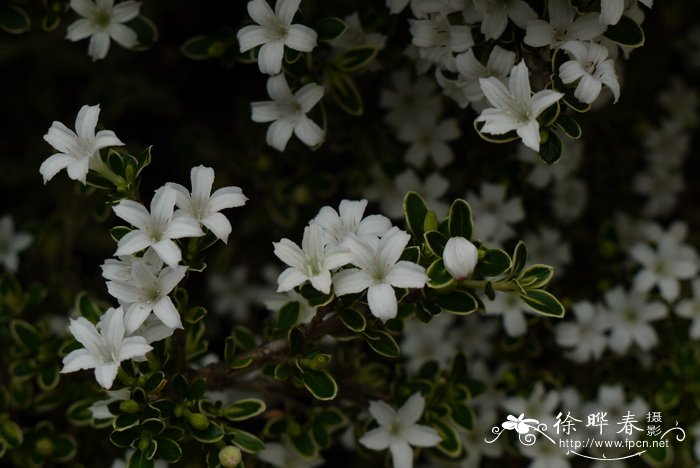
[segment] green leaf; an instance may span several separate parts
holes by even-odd
[[[233,437],[231,442],[245,452],[254,454],[259,452],[265,448],[264,442],[254,435],[248,432],[235,428],[229,427],[227,430],[227,434]]]
[[[632,18],[623,15],[617,24],[608,26],[604,34],[605,37],[623,46],[636,48],[642,46],[645,41],[645,35],[640,25],[635,22]]]
[[[511,268],[509,276],[512,278],[517,276],[522,271],[525,266],[527,262],[527,250],[526,246],[522,241],[518,241],[514,250]]]
[[[139,416],[136,414],[125,414],[123,413],[116,417],[113,423],[113,427],[115,431],[124,431],[139,425]]]
[[[403,209],[407,225],[409,230],[417,242],[421,242],[423,240],[424,228],[424,220],[429,210],[422,196],[415,192],[410,191],[406,194],[403,201]]]
[[[202,429],[197,429],[189,425],[189,431],[193,438],[198,441],[204,443],[208,444],[212,444],[217,442],[224,438],[224,432],[222,428],[219,424],[210,421],[206,428]]]
[[[438,257],[442,257],[444,250],[446,244],[448,239],[444,235],[438,231],[433,230],[424,233],[424,238],[425,242],[429,249],[434,255]]]
[[[52,456],[53,460],[59,463],[66,463],[72,459],[77,452],[77,442],[72,436],[65,434],[59,434],[53,438],[54,450]]]
[[[288,334],[288,338],[290,345],[290,355],[294,356],[302,353],[304,348],[304,333],[298,328],[291,328]]]
[[[10,448],[19,447],[23,442],[23,432],[21,427],[15,422],[6,418],[4,421],[0,422],[0,435],[5,441]]]
[[[231,421],[242,421],[256,416],[262,413],[266,410],[266,405],[262,400],[250,398],[252,399],[245,399],[237,401],[224,409],[222,412],[222,416]]]
[[[234,329],[233,334],[234,340],[238,348],[244,351],[250,350],[256,347],[256,341],[252,333],[248,328],[241,325],[237,325]]]
[[[482,133],[481,130],[484,126],[484,122],[478,122],[474,119],[473,125],[476,131],[481,138],[485,141],[498,144],[511,142],[519,139],[520,138],[515,131],[511,131],[504,134],[498,135],[487,133]]]
[[[189,309],[185,315],[185,319],[186,323],[190,324],[194,324],[206,317],[207,313],[207,309],[201,306],[197,306]]]
[[[286,331],[290,329],[296,325],[299,321],[300,309],[300,304],[297,302],[288,302],[279,310],[277,322],[277,326],[282,330]]]
[[[274,370],[274,379],[281,381],[287,380],[291,376],[293,372],[293,368],[290,364],[286,363],[281,363],[276,366]]]
[[[290,439],[295,449],[305,458],[313,458],[317,452],[317,448],[315,443],[313,439],[307,431],[301,431],[300,435],[292,435]]]
[[[85,293],[80,292],[76,299],[76,308],[79,312],[81,316],[85,318],[92,323],[97,323],[100,319],[102,315],[102,311],[92,299]]]
[[[338,390],[337,384],[331,375],[325,371],[306,369],[301,375],[301,379],[303,384],[316,399],[325,401],[334,399],[336,397]]]
[[[444,310],[450,313],[458,315],[467,315],[474,312],[478,309],[478,305],[474,297],[466,291],[456,290],[445,294],[440,294],[435,297],[434,302]]]
[[[221,42],[217,40],[212,35],[200,35],[188,39],[180,48],[181,53],[186,57],[195,60],[203,60],[211,58],[215,56],[212,52],[218,52],[216,45],[221,45]]]
[[[529,290],[526,295],[520,295],[521,298],[532,310],[541,315],[559,318],[563,317],[565,313],[565,309],[555,296],[544,290]]]
[[[38,383],[40,388],[44,391],[49,391],[54,389],[58,385],[60,378],[59,370],[58,365],[54,364],[45,364],[39,369],[38,379]]]
[[[332,63],[341,71],[347,73],[352,73],[368,65],[376,56],[378,52],[377,48],[370,46],[359,46],[347,50],[341,53]]]
[[[518,278],[518,281],[523,288],[528,289],[543,289],[549,282],[553,275],[553,267],[542,264],[536,264],[529,267],[522,272]]]
[[[539,159],[546,164],[549,165],[556,163],[560,158],[562,153],[563,147],[559,138],[552,132],[548,132],[546,140],[541,143],[538,155]]]
[[[302,296],[306,299],[311,307],[320,307],[329,304],[334,298],[333,294],[325,294],[315,289],[311,284],[307,283],[302,286],[299,291]]]
[[[454,279],[446,269],[441,257],[433,262],[427,270],[426,273],[429,278],[428,285],[430,288],[439,289],[444,288],[450,285],[454,282]]]
[[[551,105],[540,115],[539,120],[542,124],[541,127],[547,127],[551,126],[558,117],[560,113],[560,107],[558,102]]]
[[[24,10],[14,5],[8,5],[6,1],[0,4],[0,28],[6,32],[14,34],[18,34],[23,33],[29,30],[31,23],[30,18]]]
[[[136,32],[139,44],[132,48],[134,51],[143,51],[148,49],[158,40],[158,31],[154,23],[149,19],[143,16],[138,16],[124,25]]]
[[[400,355],[400,349],[394,338],[387,332],[379,330],[366,330],[363,335],[368,345],[377,353],[388,358],[398,358]]]
[[[506,272],[511,266],[511,260],[509,255],[504,251],[500,249],[487,249],[484,256],[479,259],[475,269],[475,273],[483,276],[490,277],[498,276]]]
[[[450,407],[452,418],[458,425],[468,430],[473,430],[474,426],[475,418],[474,412],[467,406],[459,402],[455,402],[450,405]]]
[[[10,331],[14,341],[19,345],[35,353],[36,353],[41,345],[41,338],[35,327],[24,321],[15,319],[10,322]]]
[[[571,117],[563,115],[560,115],[558,119],[555,124],[558,129],[560,130],[570,138],[575,139],[579,139],[582,135],[582,131],[581,127],[577,121]]]
[[[135,442],[139,439],[139,433],[131,430],[125,431],[113,431],[110,435],[110,440],[112,444],[118,447],[123,448],[133,447]]]
[[[421,255],[419,246],[410,246],[405,248],[400,258],[400,260],[408,261],[412,263],[419,263]]]
[[[457,199],[452,203],[449,214],[448,228],[450,233],[450,237],[463,237],[470,241],[473,233],[473,218],[471,209],[468,203],[462,199]]]
[[[84,426],[89,424],[92,419],[92,413],[89,407],[92,405],[93,401],[89,399],[85,399],[76,402],[70,405],[66,413],[67,418],[70,423],[75,426]]]
[[[168,463],[175,463],[179,461],[182,456],[182,450],[179,444],[175,440],[165,437],[155,437],[158,444],[158,449],[157,453],[159,457],[166,461]]]
[[[112,228],[111,228],[109,232],[113,240],[118,243],[120,239],[130,232],[131,232],[132,228],[125,226],[116,226]]]
[[[318,21],[313,28],[318,34],[317,40],[320,42],[329,42],[341,36],[347,29],[347,25],[342,19],[335,17],[326,17]]]
[[[137,451],[133,453],[128,462],[127,468],[154,468],[155,464],[153,460],[147,458],[147,454],[141,451]]]
[[[462,448],[459,436],[456,430],[447,424],[440,420],[431,420],[431,426],[438,431],[438,435],[443,439],[436,448],[441,452],[448,456],[453,458],[458,456],[461,452]]]
[[[343,324],[349,329],[355,332],[361,332],[365,330],[367,323],[366,319],[362,313],[356,310],[348,308],[340,309],[339,313],[339,317]]]
[[[329,73],[328,76],[333,97],[342,110],[351,115],[356,116],[362,115],[363,111],[363,101],[354,81],[351,77],[342,73]]]

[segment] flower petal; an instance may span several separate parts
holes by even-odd
[[[336,273],[333,277],[333,286],[334,292],[337,296],[341,296],[349,294],[359,293],[370,287],[373,283],[371,276],[365,271],[355,268],[350,268]]]
[[[381,283],[371,286],[368,290],[367,297],[371,313],[384,322],[392,318],[396,317],[397,311],[397,303],[395,293],[392,287],[388,284]]]

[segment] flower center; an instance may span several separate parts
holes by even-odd
[[[97,11],[94,17],[94,21],[99,28],[104,29],[108,28],[110,25],[112,20],[111,9],[103,9],[98,11]]]

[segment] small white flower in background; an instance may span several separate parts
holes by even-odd
[[[379,427],[367,432],[358,442],[371,450],[390,450],[394,468],[413,468],[413,455],[411,446],[420,447],[431,447],[437,445],[442,439],[433,428],[417,424],[423,413],[425,405],[425,400],[420,393],[414,393],[398,411],[383,401],[370,401],[369,411],[373,418],[379,423]]]
[[[310,147],[314,147],[322,143],[325,133],[323,129],[305,115],[322,99],[324,92],[324,87],[314,83],[307,84],[293,94],[290,89],[284,73],[267,79],[267,91],[273,101],[252,102],[252,121],[261,123],[272,122],[266,134],[266,143],[279,151],[284,151],[293,132],[304,144]]]
[[[295,14],[299,8],[301,0],[277,0],[274,12],[266,0],[252,0],[247,5],[247,9],[250,16],[257,24],[243,27],[237,34],[241,53],[245,52],[258,46],[262,45],[258,54],[258,63],[260,72],[271,75],[276,75],[281,72],[285,46],[301,52],[310,52],[317,46],[317,33],[312,29],[304,25],[292,23]]]
[[[561,232],[552,228],[542,227],[536,233],[532,232],[526,233],[523,239],[528,250],[528,257],[531,263],[542,263],[554,267],[556,273],[560,273],[572,260],[570,247],[568,243],[561,239]]]
[[[689,337],[696,340],[700,338],[700,279],[695,279],[692,283],[692,297],[681,300],[674,308],[675,313],[680,317],[692,320],[692,321],[689,331]]]
[[[583,157],[583,145],[581,141],[566,138],[563,142],[562,158],[555,164],[550,165],[542,164],[537,158],[536,152],[524,146],[518,147],[518,159],[533,166],[527,177],[527,182],[533,186],[540,189],[544,188],[551,183],[557,184],[568,181],[572,175],[579,167]]]
[[[476,9],[482,16],[483,20],[480,27],[481,31],[487,39],[498,39],[504,32],[508,24],[509,19],[513,21],[519,28],[524,29],[530,20],[534,20],[538,17],[537,13],[523,0],[474,0],[474,5]]]
[[[449,187],[449,181],[437,172],[430,174],[423,182],[412,169],[408,169],[395,177],[393,180],[385,176],[380,167],[376,165],[369,170],[374,182],[366,188],[364,194],[368,199],[380,203],[382,211],[393,219],[403,218],[403,200],[406,193],[412,191],[419,193],[425,200],[428,206],[437,214],[438,218],[444,218],[447,214],[450,206],[441,199]]]
[[[527,322],[524,314],[526,309],[517,296],[510,294],[497,292],[495,298],[492,303],[487,305],[487,315],[493,316],[498,315],[502,315],[502,323],[508,337],[516,337],[524,335],[527,330]]]
[[[363,29],[358,12],[354,12],[343,19],[348,29],[342,34],[328,43],[337,50],[344,50],[355,47],[364,46],[370,46],[380,50],[384,49],[387,37],[377,32],[369,33]]]
[[[605,27],[599,23],[599,13],[589,13],[577,18],[576,9],[571,5],[570,0],[548,0],[548,8],[550,23],[538,18],[528,22],[526,35],[524,39],[525,44],[534,47],[548,47],[555,49],[565,42],[571,40],[589,41],[597,38],[604,33]]]
[[[503,402],[503,408],[512,414],[523,414],[527,418],[531,418],[546,423],[548,427],[551,427],[551,423],[555,421],[555,414],[554,412],[559,405],[561,400],[561,394],[556,390],[546,391],[543,383],[538,381],[534,386],[530,395],[526,398],[521,396],[511,397]]]
[[[124,313],[122,307],[107,310],[101,319],[97,327],[84,318],[72,319],[69,328],[71,334],[85,347],[72,351],[63,358],[63,367],[60,373],[68,373],[83,369],[94,369],[96,380],[105,389],[111,388],[121,362],[128,359],[145,356],[152,348],[143,337],[137,336],[125,337]]]
[[[634,245],[629,255],[643,267],[634,277],[634,288],[642,292],[648,292],[656,285],[659,289],[662,297],[669,302],[675,301],[680,293],[679,280],[685,280],[693,278],[697,273],[697,256],[695,250],[683,242],[687,234],[687,225],[677,222],[656,241],[656,250],[644,242]]]
[[[647,294],[636,291],[625,292],[620,286],[605,293],[605,305],[601,305],[602,313],[608,318],[610,328],[609,347],[618,354],[622,354],[628,351],[633,344],[637,344],[641,349],[647,351],[655,347],[658,342],[658,336],[650,322],[665,318],[669,313],[666,305],[657,301],[647,302]]]
[[[679,194],[686,188],[686,182],[683,174],[677,168],[659,167],[649,166],[646,171],[637,173],[633,181],[633,187],[636,193],[648,197],[643,209],[643,213],[648,217],[656,217],[667,215],[676,207]]]
[[[680,120],[676,120],[681,114],[674,111],[669,111],[673,118],[663,120],[659,126],[646,131],[644,136],[643,143],[646,152],[645,156],[649,164],[648,172],[653,172],[659,170],[679,169],[682,165],[689,151],[691,142],[691,134]],[[683,107],[678,105],[679,112],[688,112]],[[688,94],[687,99],[692,101],[694,94]]]
[[[243,206],[248,200],[239,187],[231,186],[218,189],[212,194],[211,192],[215,176],[214,169],[200,165],[191,169],[191,182],[192,190],[191,194],[184,186],[174,183],[169,183],[165,185],[177,192],[176,206],[196,219],[200,224],[208,229],[219,239],[226,243],[232,227],[227,218],[219,212],[224,209]]]
[[[135,260],[131,269],[131,277],[129,281],[116,280],[106,282],[109,294],[118,299],[125,310],[125,324],[128,333],[132,333],[141,326],[152,311],[169,328],[183,328],[179,314],[172,301],[168,296],[177,285],[184,277],[187,271],[187,266],[167,267],[161,270],[153,270],[153,267]]]
[[[540,144],[539,124],[536,118],[548,108],[562,98],[564,94],[551,90],[541,90],[532,96],[528,72],[528,68],[523,60],[512,68],[508,83],[508,88],[496,77],[483,78],[479,79],[480,86],[487,100],[493,107],[485,109],[475,121],[484,123],[481,132],[496,135],[502,135],[514,130],[522,140],[524,145],[538,152]]]
[[[409,69],[400,69],[392,74],[390,80],[392,87],[383,89],[381,93],[379,102],[380,106],[389,111],[384,120],[399,130],[408,122],[414,122],[418,119],[436,120],[441,112],[441,97],[437,95],[435,81],[428,76],[420,75],[414,80]]]
[[[498,331],[499,325],[496,321],[478,314],[471,314],[460,319],[460,326],[452,328],[449,333],[449,337],[450,341],[459,345],[459,348],[469,360],[476,358],[486,358],[490,357],[493,350],[493,345],[495,342],[494,336]]]
[[[417,320],[406,321],[401,346],[402,353],[408,358],[407,367],[411,372],[417,372],[423,363],[432,360],[444,367],[448,365],[457,348],[456,341],[449,339],[446,331],[453,326],[453,315],[443,313],[433,318],[429,324],[424,324]]]
[[[412,37],[412,44],[418,47],[418,53],[419,57],[450,71],[455,71],[455,60],[453,54],[464,52],[474,46],[470,27],[466,25],[452,25],[447,17],[440,16],[426,19],[414,20],[409,20]]]
[[[563,223],[569,223],[579,218],[586,207],[588,200],[588,187],[582,180],[572,177],[568,179],[555,184],[550,201],[553,211],[557,218]]]
[[[437,168],[441,168],[452,162],[454,158],[453,152],[447,143],[456,140],[461,134],[456,119],[434,120],[420,119],[415,122],[408,123],[399,130],[397,137],[399,141],[410,145],[405,155],[406,162],[417,168],[421,168],[429,155]]]
[[[446,243],[442,256],[445,267],[452,277],[456,279],[461,280],[468,278],[473,273],[478,261],[478,251],[474,244],[464,237],[450,237]]]
[[[475,223],[474,238],[479,239],[489,244],[499,244],[511,238],[515,234],[512,225],[524,220],[525,214],[520,197],[507,198],[506,186],[502,184],[482,183],[479,196],[469,191],[466,197],[472,209],[474,217],[479,221]]]
[[[60,122],[54,121],[43,139],[59,152],[46,159],[41,165],[39,171],[45,183],[55,176],[61,169],[66,169],[69,177],[74,180],[78,180],[84,184],[89,169],[95,164],[99,164],[99,150],[108,147],[125,145],[116,136],[113,131],[103,130],[95,133],[95,128],[97,124],[100,109],[99,105],[91,106],[85,105],[79,110],[75,123],[76,133]]]
[[[147,318],[131,335],[136,336],[142,336],[146,341],[149,344],[163,340],[173,335],[175,328],[172,328],[166,325],[154,314],[149,314]],[[138,361],[141,359],[135,358],[134,360]]]
[[[215,313],[222,317],[228,316],[233,318],[238,322],[243,322],[248,320],[250,315],[251,305],[258,297],[263,287],[250,284],[248,269],[245,265],[242,266],[234,266],[227,273],[213,272],[208,277],[208,289],[212,296],[212,307]]]
[[[339,296],[361,292],[367,289],[367,298],[371,313],[383,321],[396,317],[398,305],[393,287],[404,288],[422,288],[428,280],[423,267],[411,262],[398,260],[410,239],[410,235],[396,227],[392,227],[381,239],[371,238],[348,238],[347,243],[352,252],[352,263],[356,268],[351,268],[340,271],[333,276],[333,285],[335,294]]]
[[[204,232],[200,229],[199,224],[192,216],[181,210],[175,211],[177,196],[176,190],[165,186],[160,188],[155,192],[150,205],[150,212],[142,205],[131,200],[122,200],[113,209],[116,215],[128,222],[136,228],[125,235],[119,240],[116,256],[133,254],[149,247],[153,248],[160,258],[170,267],[175,267],[183,257],[180,249],[173,239],[204,236]]]
[[[573,304],[572,309],[576,320],[558,324],[556,328],[556,341],[559,346],[571,349],[566,355],[575,362],[582,363],[592,360],[596,361],[600,359],[608,344],[607,332],[609,328],[606,314],[602,313],[597,305],[585,301]]]
[[[489,56],[486,66],[476,59],[471,49],[464,53],[458,55],[455,60],[457,69],[459,76],[458,81],[467,100],[472,103],[478,103],[484,99],[484,95],[479,84],[479,78],[495,77],[504,82],[515,64],[516,56],[514,52],[504,49],[497,45],[492,50]]]
[[[319,224],[323,229],[322,233],[326,246],[334,247],[343,245],[348,238],[354,236],[363,237],[370,236],[381,237],[392,227],[389,219],[382,215],[371,215],[363,217],[367,204],[367,200],[352,201],[348,200],[342,200],[339,205],[338,211],[329,206],[322,207],[313,221]]]
[[[277,292],[286,292],[308,281],[317,290],[325,294],[329,294],[332,282],[330,270],[334,270],[351,262],[353,257],[349,249],[343,248],[324,248],[322,229],[318,223],[312,221],[304,230],[301,249],[297,244],[286,238],[274,243],[274,254],[289,267],[279,275]]]
[[[686,81],[678,77],[674,77],[669,81],[666,89],[658,94],[657,101],[670,116],[674,125],[683,128],[695,127],[698,123],[698,107],[700,103],[698,92],[695,88],[691,88]]]
[[[117,417],[109,411],[108,405],[115,401],[121,401],[129,398],[131,393],[130,389],[126,388],[117,390],[104,392],[108,395],[107,399],[99,400],[94,403],[88,408],[94,419],[109,419]]]
[[[614,422],[620,422],[628,412],[640,418],[649,411],[649,407],[645,400],[638,396],[630,401],[627,400],[623,386],[619,385],[600,385],[597,394],[597,399],[584,404],[582,414],[595,414],[601,412],[608,413],[606,418],[611,425],[603,427],[603,435],[608,440],[622,440],[632,438],[636,438],[640,435],[640,431],[632,431],[632,434],[626,434],[625,431],[619,431],[619,426],[612,427]],[[593,427],[593,434],[600,434],[600,428]]]
[[[564,84],[571,84],[580,79],[574,91],[574,96],[580,101],[587,104],[593,103],[599,97],[603,83],[613,92],[614,102],[618,101],[620,94],[620,86],[615,72],[614,61],[608,58],[608,51],[604,46],[593,43],[585,43],[578,41],[568,41],[561,46],[573,59],[562,64],[559,69],[559,76]]]
[[[120,256],[118,259],[108,258],[101,266],[103,278],[107,280],[124,281],[131,281],[132,277],[132,266],[136,263],[141,263],[149,267],[155,273],[159,272],[162,268],[164,262],[152,248],[148,248],[144,253],[142,257],[138,257],[131,255]]]
[[[97,0],[93,2],[89,0],[70,0],[70,7],[83,17],[68,26],[66,38],[74,42],[90,37],[88,52],[93,61],[104,59],[109,51],[111,40],[115,41],[124,48],[130,49],[138,44],[138,37],[135,31],[123,24],[137,17],[140,9],[141,3],[129,0],[114,5],[114,0]]]
[[[306,458],[299,453],[291,442],[288,437],[283,437],[282,443],[266,441],[264,449],[257,454],[258,458],[264,462],[268,463],[275,467],[282,468],[311,468],[321,466],[325,461],[317,455],[312,458]]]
[[[14,221],[10,215],[4,215],[0,220],[0,263],[8,270],[12,272],[16,272],[19,266],[19,258],[18,254],[29,247],[33,239],[31,234],[24,232],[15,232]]]

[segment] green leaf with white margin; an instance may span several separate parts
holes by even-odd
[[[488,249],[483,256],[479,259],[475,269],[475,274],[490,277],[498,276],[504,273],[511,268],[511,258],[506,252],[500,249]]]
[[[421,195],[412,191],[405,194],[403,202],[403,209],[407,225],[416,242],[422,242],[423,240],[425,218],[429,210],[424,200]]]
[[[435,289],[441,289],[447,287],[453,283],[454,279],[446,269],[442,257],[433,262],[427,270],[426,273],[429,279],[428,284],[429,287]]]
[[[469,203],[462,199],[456,199],[452,204],[450,209],[448,227],[451,237],[463,237],[468,240],[471,240],[473,232],[473,216]]]
[[[645,35],[640,25],[635,22],[632,18],[623,15],[617,24],[608,26],[604,34],[604,36],[614,42],[623,46],[636,48],[637,47],[641,47],[645,41]]]
[[[331,375],[325,371],[319,370],[305,369],[300,376],[303,384],[307,389],[316,399],[324,401],[331,400],[337,396],[338,388],[337,384]]]
[[[424,239],[426,244],[428,248],[434,255],[438,257],[442,257],[446,244],[448,239],[441,233],[439,231],[433,230],[424,233]]]
[[[264,449],[265,445],[263,441],[251,433],[232,427],[227,427],[227,435],[232,436],[231,442],[245,452],[253,454],[257,453]]]
[[[318,21],[313,28],[318,34],[317,40],[320,42],[329,42],[339,37],[347,31],[347,25],[343,20],[337,17],[326,17]]]
[[[518,241],[514,250],[512,258],[512,263],[509,275],[509,278],[513,278],[519,275],[524,268],[527,262],[527,250],[526,246],[523,241]]]
[[[0,6],[0,29],[11,34],[20,34],[29,30],[31,25],[30,17],[23,9],[13,5],[8,5],[7,2],[3,2]]]
[[[339,311],[339,317],[343,324],[349,329],[355,332],[361,332],[365,330],[367,323],[366,319],[362,313],[354,309],[350,308],[344,308]]]
[[[521,286],[526,289],[542,289],[547,285],[553,276],[553,267],[542,264],[536,264],[529,267],[522,272],[518,278],[518,281]]]
[[[459,290],[455,290],[444,294],[436,295],[433,301],[445,311],[457,315],[467,315],[473,313],[479,308],[475,298],[472,295],[465,291]]]
[[[538,154],[539,159],[546,164],[551,165],[557,162],[561,158],[563,147],[560,139],[551,131],[545,131],[545,141],[542,142],[540,146],[540,150]]]
[[[149,19],[143,16],[139,16],[124,24],[129,28],[135,31],[138,39],[138,44],[131,50],[140,51],[144,51],[149,49],[158,39],[158,30],[154,23]]]
[[[290,329],[297,324],[299,320],[300,310],[300,306],[299,302],[288,302],[279,310],[278,315],[277,326],[282,330],[286,331]]]
[[[217,52],[216,44],[221,44],[221,42],[216,40],[215,36],[209,35],[201,35],[192,37],[182,44],[180,48],[181,53],[186,57],[195,60],[203,60],[211,58],[215,56],[211,52]]]
[[[535,312],[540,315],[560,318],[565,315],[565,310],[563,306],[555,296],[546,291],[537,289],[527,291],[527,294],[520,296],[523,301]]]
[[[438,433],[442,440],[436,447],[439,451],[452,458],[458,457],[462,450],[462,446],[458,432],[452,427],[443,421],[441,420],[431,420],[430,424]]]
[[[488,133],[482,133],[481,130],[484,126],[484,122],[479,122],[475,120],[473,124],[476,131],[480,137],[484,140],[488,142],[500,144],[501,143],[506,143],[514,141],[520,138],[515,131],[511,131],[501,135],[496,135]]]
[[[363,333],[366,342],[374,351],[383,356],[390,358],[398,358],[400,355],[400,350],[399,346],[393,337],[393,336],[386,332],[381,330],[368,330]]]
[[[13,339],[17,344],[30,351],[37,352],[41,344],[41,338],[38,332],[34,326],[22,320],[15,319],[10,322],[10,331]]]
[[[158,456],[167,462],[172,464],[178,462],[182,456],[182,450],[179,444],[175,440],[165,437],[156,437],[155,440],[158,444],[158,448],[157,452]]]
[[[341,53],[332,63],[340,70],[345,73],[351,73],[360,70],[369,64],[376,56],[378,52],[377,48],[370,46],[359,46],[347,50]]]
[[[152,459],[148,460],[146,452],[138,451],[133,453],[128,462],[127,468],[154,468],[155,463]]]
[[[564,115],[560,115],[556,122],[555,121],[555,126],[570,138],[575,139],[579,139],[582,135],[582,131],[581,127],[577,121],[571,117]]]
[[[251,398],[249,399],[245,399],[239,400],[232,404],[222,410],[222,416],[231,421],[243,421],[254,417],[262,413],[266,410],[266,405],[262,400]]]
[[[212,444],[217,442],[224,438],[224,432],[222,428],[219,424],[210,421],[206,428],[202,429],[197,429],[190,425],[189,427],[189,431],[192,437],[196,440],[203,443],[208,444]]]
[[[361,116],[364,110],[363,101],[361,96],[353,79],[349,76],[339,72],[329,73],[327,75],[333,97],[342,110],[351,115],[356,116]]]

